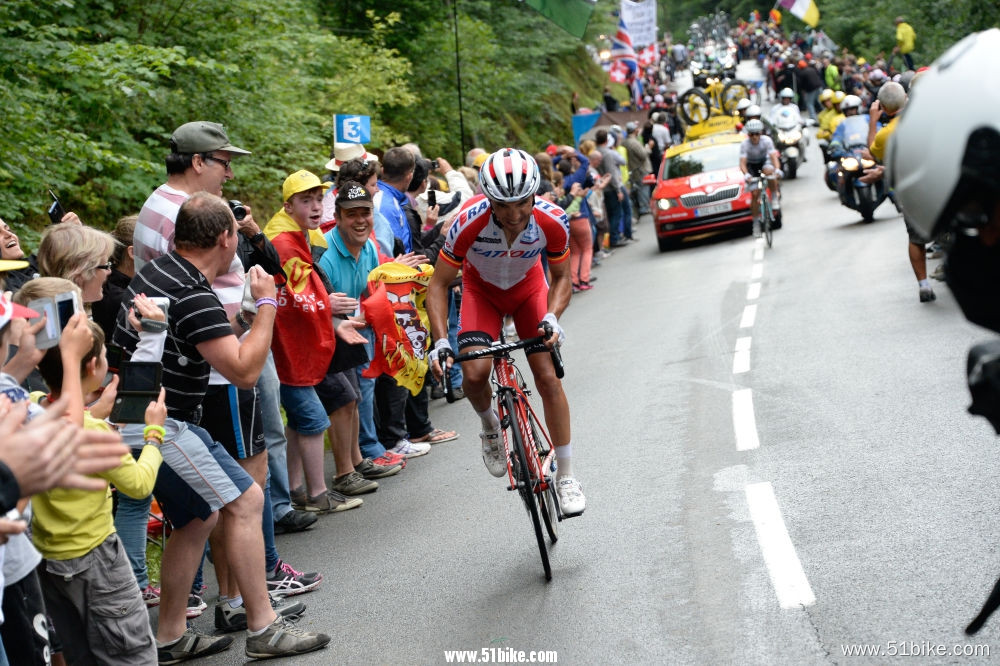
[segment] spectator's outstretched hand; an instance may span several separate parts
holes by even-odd
[[[62,418],[69,400],[63,398],[53,403],[45,412],[26,424],[28,404],[24,402],[13,404],[5,396],[0,396],[0,458],[17,478],[22,498],[57,486],[90,490],[100,490],[106,487],[106,480],[83,476],[115,468],[128,451],[116,432],[86,431]]]
[[[351,319],[345,319],[336,324],[335,329],[335,333],[338,339],[348,344],[363,344],[367,343],[367,339],[359,333],[359,329],[364,328],[365,323]]]

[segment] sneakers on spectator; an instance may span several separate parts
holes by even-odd
[[[452,392],[454,401],[460,400],[465,398],[465,394],[463,388],[460,386],[456,387],[453,387]]]
[[[430,397],[431,400],[436,400],[441,399],[445,397],[444,388],[442,384],[438,383],[431,386]]]
[[[365,458],[355,467],[355,471],[366,479],[377,479],[392,476],[400,472],[403,467],[399,464],[383,464],[377,463],[370,458]]]
[[[414,443],[406,439],[402,439],[390,450],[393,452],[403,456],[408,459],[425,455],[431,450],[431,445],[424,443]]]
[[[944,268],[944,263],[941,263],[929,276],[930,278],[935,279],[941,281],[945,281]]]
[[[340,512],[355,508],[362,505],[363,499],[356,497],[348,497],[336,491],[329,490],[309,499],[306,505],[306,510],[312,512],[317,513],[321,515],[333,512]]]
[[[391,451],[387,450],[382,456],[373,459],[373,463],[383,466],[390,466],[399,465],[405,469],[406,465],[406,458]]]
[[[258,635],[247,635],[246,647],[245,652],[248,657],[261,659],[307,653],[324,647],[330,642],[331,637],[325,634],[307,632],[294,626],[290,620],[279,616],[264,632]]]
[[[292,506],[297,509],[304,510],[308,501],[307,491],[303,485],[290,491],[290,498]]]
[[[484,462],[491,475],[498,478],[504,476],[507,471],[507,464],[499,431],[479,433],[482,443],[482,454]]]
[[[176,664],[187,660],[218,653],[229,648],[233,642],[233,638],[228,636],[211,636],[200,633],[191,627],[187,627],[181,637],[171,643],[163,646],[157,645],[158,659],[158,664]]]
[[[186,612],[186,617],[189,619],[200,616],[207,607],[207,605],[199,595],[191,593],[189,596]]]
[[[293,533],[300,532],[306,530],[314,524],[317,520],[317,516],[313,513],[296,509],[292,509],[280,519],[274,522],[274,534]]]
[[[561,511],[564,517],[571,517],[580,515],[585,511],[586,501],[580,484],[574,477],[566,476],[557,481],[556,488]]]
[[[283,561],[279,560],[275,570],[268,575],[267,580],[268,591],[277,596],[291,596],[311,591],[320,585],[323,579],[322,575],[314,572],[308,573],[299,572]]]
[[[160,589],[150,584],[142,590],[142,597],[143,601],[147,607],[154,607],[159,605],[160,601]]]
[[[353,496],[376,491],[379,484],[375,481],[365,477],[357,471],[352,471],[348,473],[333,479],[331,485],[332,490],[349,496]]]
[[[229,632],[241,630],[247,628],[246,608],[243,604],[233,609],[226,599],[216,604],[215,609],[215,629],[222,632]],[[270,597],[270,604],[279,617],[297,618],[305,612],[306,608],[305,604],[299,601],[289,601]]]

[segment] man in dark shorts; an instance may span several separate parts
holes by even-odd
[[[331,637],[299,630],[273,611],[267,591],[262,533],[259,527],[264,498],[261,487],[199,426],[210,366],[241,389],[254,387],[270,347],[276,306],[274,280],[257,266],[247,276],[258,310],[255,325],[241,344],[210,284],[219,275],[226,273],[235,255],[238,242],[236,221],[224,199],[201,191],[183,203],[177,215],[173,251],[150,261],[139,271],[126,292],[126,304],[138,293],[169,298],[169,327],[162,361],[168,416],[203,438],[204,448],[192,447],[185,466],[163,465],[154,490],[174,528],[163,555],[161,577],[163,582],[157,637],[160,662],[175,662],[220,651],[231,645],[232,639],[204,635],[186,627],[185,610],[189,591],[208,536],[222,512],[226,519],[226,549],[241,555],[230,562],[247,610],[247,656],[264,657],[301,653],[326,646]],[[115,341],[131,355],[139,339],[126,323],[124,307],[115,331]]]

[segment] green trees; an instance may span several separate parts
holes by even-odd
[[[119,216],[137,211],[150,191],[164,179],[163,160],[171,131],[182,122],[202,118],[225,123],[234,142],[254,152],[240,161],[227,193],[256,205],[264,218],[278,206],[280,184],[287,173],[304,167],[320,173],[330,153],[335,112],[371,115],[374,146],[387,147],[408,140],[419,140],[429,154],[445,154],[458,164],[461,150],[455,69],[455,47],[451,5],[428,1],[366,3],[306,0],[53,0],[6,0],[0,4],[0,101],[5,125],[0,135],[0,214],[9,221],[43,222],[48,186],[56,191],[67,208],[79,211],[89,223],[111,225]],[[558,58],[580,59],[582,45],[518,2],[461,1],[459,15],[459,35],[466,142],[494,146],[509,142],[530,145],[569,134],[568,86],[547,73]],[[600,84],[599,72],[588,87]]]
[[[44,223],[48,186],[91,224],[111,225],[121,215],[133,213],[162,178],[170,131],[183,122],[201,118],[225,123],[234,142],[255,153],[237,162],[237,177],[226,193],[251,203],[264,219],[278,206],[280,182],[288,172],[303,168],[321,172],[330,152],[335,112],[371,115],[374,147],[384,148],[409,140],[418,141],[426,153],[460,162],[463,149],[476,145],[492,148],[509,143],[537,150],[549,139],[564,143],[571,137],[569,98],[578,89],[583,107],[597,105],[606,77],[588,56],[583,46],[614,30],[617,0],[599,0],[586,40],[578,41],[517,0],[55,0],[5,0],[0,3],[0,215],[10,222]],[[925,64],[964,33],[998,24],[1000,6],[977,0],[890,0],[858,9],[846,0],[818,0],[825,28],[835,40],[866,56],[892,48],[894,15],[905,13],[918,33],[917,60]],[[744,0],[660,0],[661,28],[681,37],[692,18],[721,8],[743,17],[755,6],[764,13],[771,7]],[[459,115],[454,18],[457,13],[463,113]]]

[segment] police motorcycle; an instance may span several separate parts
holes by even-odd
[[[775,147],[779,151],[782,169],[787,179],[796,179],[797,171],[803,160],[807,140],[803,133],[801,124],[791,111],[778,111],[774,122],[775,134],[774,139]]]
[[[866,148],[869,123],[868,115],[853,115],[845,118],[838,129],[838,135],[842,136],[842,142],[837,139],[837,134],[829,149],[832,159],[829,164],[827,174],[828,179],[833,179],[842,205],[859,213],[865,222],[871,222],[874,218],[874,212],[887,197],[887,191],[883,179],[870,183],[865,183],[860,180],[866,170],[877,165],[873,160],[863,157]]]

